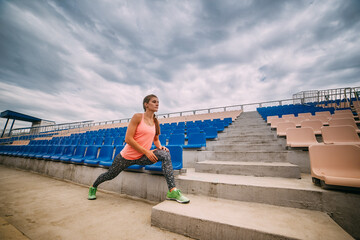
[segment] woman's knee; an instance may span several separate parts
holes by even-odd
[[[154,152],[155,155],[158,159],[158,161],[169,160],[171,159],[170,152],[163,150],[157,150],[155,151]]]

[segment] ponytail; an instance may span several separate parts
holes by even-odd
[[[155,113],[153,117],[155,125],[156,133],[157,136],[160,135],[160,127],[157,117],[156,119]]]

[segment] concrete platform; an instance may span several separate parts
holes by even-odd
[[[189,238],[151,226],[151,211],[155,203],[114,193],[103,191],[98,192],[98,199],[94,201],[87,200],[88,187],[70,182],[55,179],[34,173],[10,168],[0,165],[0,218],[1,222],[0,235],[0,240],[23,240],[28,239],[37,240],[62,239],[66,240],[81,239],[87,240],[92,239],[128,239],[134,240],[141,239],[164,240],[171,239],[184,240]]]
[[[217,239],[221,240],[225,239],[229,240],[234,239],[301,239],[308,240],[312,239],[343,240],[353,238],[341,228],[326,214],[322,212],[290,208],[273,206],[263,204],[234,201],[189,195],[191,202],[188,204],[181,205],[174,202],[163,202],[153,207],[151,221],[154,226],[171,230],[198,239]]]

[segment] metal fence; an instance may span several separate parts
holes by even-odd
[[[323,103],[327,101],[342,100],[352,98],[359,99],[360,87],[355,87],[353,88],[342,88],[323,90],[315,90],[305,91],[294,94],[292,98],[288,99],[269,101],[226,106],[191,110],[167,113],[158,114],[158,118],[166,118],[186,116],[208,113],[222,112],[238,110],[241,110],[245,112],[252,111],[256,111],[257,108],[263,107],[278,106],[294,104]],[[109,124],[124,123],[130,122],[131,118],[125,118],[121,119],[96,122],[90,121],[86,121],[52,125],[35,127],[13,129],[10,136],[20,136],[38,133],[36,134],[49,133],[55,133],[61,131],[70,131],[74,132],[75,129],[82,130],[90,129],[96,126],[105,126]]]

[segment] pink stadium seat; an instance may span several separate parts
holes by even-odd
[[[335,110],[334,113],[335,115],[340,114],[345,114],[343,113],[347,114],[348,113],[352,115],[353,114],[351,110],[349,109],[344,109],[342,110]]]
[[[305,113],[300,113],[299,112],[298,117],[303,117],[307,119],[310,119],[313,115],[309,112]]]
[[[325,116],[329,118],[331,115],[330,111],[322,111],[320,112],[315,112],[315,116]]]
[[[308,127],[312,128],[314,132],[316,135],[320,135],[321,133],[321,129],[323,126],[323,124],[321,120],[306,120],[301,122],[301,128]]]
[[[284,119],[296,117],[295,116],[294,114],[284,114],[286,115],[282,115],[283,120]]]
[[[316,139],[315,134],[312,128],[304,127],[306,128],[288,128],[286,131],[286,136],[287,146],[294,147],[308,147],[311,145],[318,144],[317,140]]]
[[[280,136],[286,136],[286,133],[287,129],[292,128],[296,128],[296,124],[292,122],[280,122],[282,123],[278,123],[277,130],[277,135]]]
[[[278,115],[274,115],[276,116],[268,116],[267,119],[267,123],[270,124],[271,124],[272,120],[277,119],[279,119]]]
[[[309,151],[311,171],[311,175],[315,180],[317,179],[326,184],[326,185],[330,185],[360,188],[360,147],[355,145],[321,144],[318,144],[309,146]]]
[[[287,122],[287,120],[282,118],[277,118],[279,119],[273,119],[271,122],[271,128],[272,128],[276,129],[279,123],[286,122]]]
[[[323,141],[326,144],[340,143],[349,144],[356,144],[360,146],[360,139],[353,126],[350,126],[346,125],[344,126],[325,126],[321,128],[322,133]]]
[[[353,126],[358,134],[359,132],[360,134],[360,129],[358,128],[354,119],[352,118],[343,118],[339,119],[330,119],[329,122],[329,126],[347,126],[345,125]]]
[[[303,117],[291,117],[293,118],[288,118],[286,119],[290,122],[294,122],[297,127],[300,127],[301,126],[301,122],[307,119]]]
[[[329,124],[328,121],[328,117],[326,116],[318,116],[314,115],[316,116],[312,116],[310,120],[319,120],[321,121],[323,125],[327,125]]]

